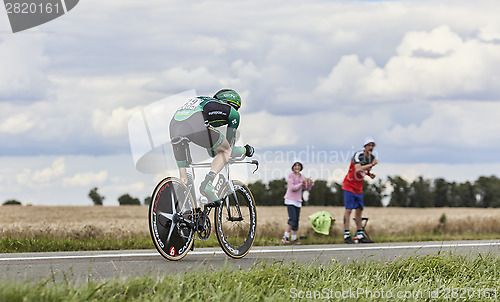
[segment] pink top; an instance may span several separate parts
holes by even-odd
[[[284,198],[300,202],[302,202],[302,192],[303,190],[307,190],[309,191],[312,187],[314,183],[313,181],[310,185],[303,184],[305,177],[301,174],[300,173],[298,178],[293,172],[288,176],[287,185],[287,190],[285,195]]]

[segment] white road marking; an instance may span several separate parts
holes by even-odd
[[[259,248],[254,248],[248,253],[253,254],[278,253],[293,252],[314,252],[337,251],[383,250],[406,249],[419,249],[438,248],[461,247],[500,246],[500,242],[488,242],[484,243],[468,243],[438,244],[410,245],[378,246],[365,246],[357,245],[350,247],[311,247],[303,248],[299,247],[295,248],[275,249],[271,248],[267,249]],[[72,255],[50,256],[12,257],[0,258],[0,261],[22,261],[45,260],[78,259],[91,259],[114,258],[141,257],[149,257],[160,256],[160,254],[156,252],[151,253],[147,252],[138,253],[110,254],[82,255]],[[223,254],[223,250],[217,251],[195,251],[197,250],[189,252],[189,255],[200,255]]]

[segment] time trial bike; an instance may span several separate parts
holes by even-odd
[[[167,177],[159,182],[153,192],[149,209],[149,227],[152,240],[158,252],[165,258],[169,260],[179,260],[186,256],[189,251],[193,249],[194,241],[199,240],[205,241],[209,238],[212,231],[212,223],[210,219],[210,212],[214,210],[215,233],[222,249],[228,256],[238,259],[247,255],[253,245],[256,233],[257,217],[255,201],[250,190],[243,182],[236,180],[231,180],[229,173],[229,168],[232,164],[243,163],[256,165],[255,172],[258,168],[258,160],[246,161],[244,155],[239,158],[231,158],[227,163],[224,169],[225,173],[220,173],[214,184],[215,191],[221,201],[221,205],[217,207],[210,206],[201,198],[197,200],[194,182],[194,169],[198,167],[210,167],[211,163],[193,163],[189,146],[189,139],[185,137],[176,137],[172,139],[172,144],[179,144],[186,153],[187,184],[175,177]]]

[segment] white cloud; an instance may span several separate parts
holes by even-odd
[[[229,87],[242,88],[246,86],[247,89],[256,87],[261,80],[263,75],[257,66],[252,62],[246,62],[240,59],[231,63],[230,70],[230,75],[226,75],[221,79],[220,83],[224,87]],[[242,92],[241,96],[245,98],[246,97],[245,93],[238,89],[239,93]]]
[[[21,113],[13,116],[9,117],[0,123],[0,132],[11,134],[19,134],[27,131],[34,127],[35,123],[35,120],[27,114]]]
[[[42,184],[48,184],[56,180],[66,172],[66,166],[65,159],[62,157],[53,161],[50,167],[45,168],[41,170],[32,171],[31,169],[25,168],[22,172],[17,174],[16,178],[18,183],[23,185]]]
[[[479,38],[485,41],[492,42],[499,42],[500,40],[500,22],[497,20],[494,21],[490,22],[479,29],[479,33],[478,34]]]
[[[77,186],[84,187],[95,186],[101,184],[107,180],[108,176],[108,171],[102,170],[98,172],[89,172],[77,173],[71,177],[67,177],[63,179],[63,184],[66,186]]]
[[[270,148],[282,146],[288,146],[296,144],[300,138],[295,132],[298,125],[293,123],[292,119],[282,116],[278,116],[272,115],[266,112],[259,112],[257,113],[248,114],[242,117],[242,122],[239,128],[244,144],[248,143],[257,147],[266,148]]]
[[[117,198],[122,195],[127,194],[133,197],[139,198],[142,201],[145,197],[150,195],[154,187],[148,187],[145,183],[141,181],[136,181],[138,182],[134,182],[123,184],[117,184],[105,186],[103,188],[104,193],[112,191],[112,192],[116,192]],[[122,177],[122,181],[125,181]]]
[[[44,52],[44,43],[45,35],[33,36],[27,38],[20,35],[15,35],[4,39],[0,38],[0,66],[3,66],[0,70],[0,101],[23,100],[37,100],[41,99],[45,96],[47,89],[50,85],[45,71],[50,61],[49,57]]]
[[[186,47],[193,50],[196,49],[200,51],[214,55],[222,55],[226,52],[228,47],[228,43],[220,38],[214,37],[201,36],[196,39],[190,40]]]
[[[2,190],[23,191],[18,182],[39,188],[34,194],[45,195],[43,189],[51,187],[55,195],[63,184],[82,194],[87,203],[86,190],[76,184],[102,180],[99,184],[112,196],[122,193],[112,188],[140,190],[142,180],[135,179],[132,160],[121,157],[128,151],[127,120],[137,110],[167,96],[192,88],[205,96],[222,88],[235,88],[243,97],[240,129],[245,142],[258,147],[259,151],[300,149],[306,146],[339,150],[352,150],[366,134],[376,136],[385,161],[395,161],[390,153],[422,153],[420,157],[401,157],[399,162],[456,161],[443,154],[450,150],[465,162],[476,162],[478,155],[500,147],[495,113],[499,112],[500,26],[497,1],[443,0],[437,6],[435,1],[297,1],[199,1],[195,6],[176,0],[165,6],[164,1],[152,0],[147,4],[130,1],[107,1],[87,0],[63,17],[21,34],[0,35],[0,125],[1,155],[21,156],[30,162],[4,160],[6,169],[16,171],[2,177]],[[111,154],[122,161],[110,163],[103,161],[92,169],[86,167],[94,155]],[[66,172],[51,163],[61,155],[65,156]],[[51,162],[40,164],[34,159],[41,154],[51,154]],[[467,172],[476,175],[472,163]],[[82,159],[73,154],[92,154]],[[112,181],[118,175],[124,178],[119,182]],[[132,170],[122,171],[125,163]],[[102,171],[109,171],[106,180]]]
[[[403,126],[399,124],[389,127],[380,134],[381,138],[388,144],[392,146],[431,147],[447,147],[455,152],[463,148],[496,149],[500,140],[500,124],[497,120],[497,115],[500,110],[500,103],[496,102],[478,102],[474,103],[464,102],[450,101],[448,102],[436,103],[431,105],[431,115],[419,124],[411,124],[407,126]],[[477,155],[472,155],[470,159],[477,160]]]
[[[109,112],[99,109],[94,110],[92,117],[92,123],[93,129],[105,137],[122,136],[127,135],[127,125],[130,118],[133,115],[138,111],[140,107],[137,107],[128,109],[120,107]]]
[[[144,86],[147,88],[162,91],[168,91],[174,89],[182,91],[196,88],[198,90],[205,90],[219,86],[218,79],[218,75],[211,73],[206,66],[202,66],[189,70],[179,67],[174,67],[164,71],[152,81]]]
[[[496,76],[500,61],[500,44],[486,43],[474,38],[465,40],[447,26],[443,25],[430,31],[413,31],[406,33],[397,49],[397,56],[391,57],[385,66],[379,67],[372,58],[367,58],[363,61],[355,54],[343,56],[327,77],[320,80],[318,88],[319,93],[334,95],[357,101],[368,102],[375,100],[382,101],[400,101],[406,99],[453,98],[457,97],[474,99],[474,93],[483,94],[487,91],[492,97],[499,96],[498,86],[500,79]]]

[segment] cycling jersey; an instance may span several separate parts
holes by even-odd
[[[226,138],[233,150],[240,154],[245,154],[245,147],[233,148],[236,136],[236,130],[239,125],[240,117],[239,113],[230,105],[222,101],[209,97],[197,97],[191,99],[176,111],[170,123],[170,136],[172,140],[175,137],[187,137],[194,143],[207,149],[211,157],[215,156],[214,150],[223,142],[224,137],[217,128],[222,126],[227,125]],[[181,145],[173,145],[174,153],[175,158],[179,167],[184,167],[186,163],[186,153]]]
[[[372,163],[375,158],[371,153],[369,157],[365,157],[364,151],[357,151],[354,155],[351,161],[348,172],[343,182],[342,189],[357,194],[361,194],[363,186],[364,178],[368,173],[370,169],[358,172],[356,172],[355,167],[356,164],[360,164],[363,166]]]
[[[199,112],[203,114],[204,121],[206,126],[218,127],[227,125],[226,138],[232,147],[236,136],[236,129],[238,128],[240,120],[240,114],[231,106],[224,102],[214,98],[200,96],[190,100],[175,112],[174,117],[175,121],[183,121],[189,118]]]

